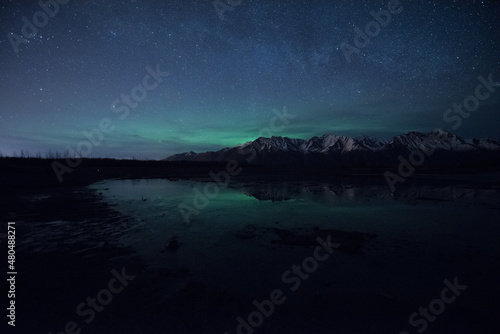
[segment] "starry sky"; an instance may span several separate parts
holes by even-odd
[[[458,125],[443,119],[445,111],[475,93],[479,75],[500,82],[500,3],[496,1],[420,1],[400,0],[389,20],[381,15],[382,24],[369,24],[376,19],[369,12],[384,13],[388,8],[388,1],[282,0],[231,0],[218,0],[216,9],[212,0],[110,1],[60,0],[63,4],[43,8],[34,1],[3,1],[0,10],[0,153],[4,155],[18,154],[22,149],[30,154],[68,151],[94,157],[160,159],[179,152],[215,150],[256,139],[284,107],[291,116],[286,123],[274,122],[273,135],[306,138],[327,133],[352,136],[363,135],[389,137],[411,131],[427,132],[442,127],[464,137],[500,137],[500,86]],[[85,130],[94,140],[90,148],[78,144],[87,139]],[[355,42],[358,27],[370,42],[358,37],[358,49]],[[355,50],[346,57],[345,45]],[[97,133],[104,120],[104,132]]]

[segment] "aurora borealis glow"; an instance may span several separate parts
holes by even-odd
[[[388,1],[337,1],[243,0],[220,18],[211,1],[140,1],[112,2],[75,0],[46,9],[47,22],[39,15],[37,33],[14,47],[12,33],[23,37],[24,16],[33,25],[34,14],[43,10],[36,2],[11,1],[0,6],[0,152],[7,156],[23,150],[44,155],[48,150],[64,152],[86,137],[81,132],[97,128],[103,117],[111,120],[114,127],[92,151],[94,157],[128,157],[160,159],[179,152],[214,150],[255,139],[261,129],[268,126],[274,110],[285,108],[297,117],[276,135],[303,138],[325,134],[390,136],[411,131],[429,131],[435,128],[444,128],[466,137],[500,137],[500,87],[455,130],[442,119],[444,111],[475,92],[478,76],[487,77],[491,73],[495,81],[500,81],[500,4],[495,1],[400,1],[401,12],[392,15],[391,19],[348,63],[340,47],[343,42],[354,46],[355,28],[363,29],[374,18],[370,13],[388,9]],[[120,96],[147,92],[124,119],[111,107]],[[157,68],[170,74],[152,90],[133,90],[139,85],[145,85],[146,67]]]

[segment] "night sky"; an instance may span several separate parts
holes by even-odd
[[[441,127],[464,137],[500,137],[500,86],[459,124],[442,120],[444,112],[475,92],[480,76],[500,82],[500,3],[495,1],[401,1],[394,9],[390,22],[381,17],[384,26],[371,24],[369,43],[346,57],[340,44],[355,48],[356,27],[362,30],[374,19],[370,13],[388,10],[388,1],[278,0],[244,0],[219,14],[211,0],[115,1],[73,1],[49,8],[44,14],[32,16],[43,9],[34,1],[2,1],[0,17],[0,152],[4,155],[18,154],[22,149],[32,154],[77,149],[78,143],[87,139],[82,132],[98,128],[103,119],[106,131],[101,138],[94,132],[95,143],[87,156],[102,157],[160,159],[179,152],[214,150],[254,140],[275,116],[274,109],[297,115],[273,135],[303,138],[330,133],[349,136],[364,135],[388,137],[412,131],[427,132]],[[125,100],[133,92],[138,99]],[[157,68],[161,75],[150,76]],[[480,92],[484,95],[489,91],[484,87]]]

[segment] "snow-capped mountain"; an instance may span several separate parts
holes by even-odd
[[[500,141],[493,139],[464,139],[445,130],[439,129],[427,133],[411,132],[388,139],[363,136],[350,137],[326,134],[320,137],[313,137],[307,140],[283,137],[259,138],[254,141],[213,152],[197,153],[191,152],[174,155],[164,160],[171,161],[197,161],[220,162],[235,160],[243,164],[260,165],[270,165],[305,166],[323,164],[334,167],[387,167],[399,162],[398,157],[408,158],[411,152],[418,151],[423,152],[429,164],[425,163],[429,167],[446,165],[455,166],[473,163],[477,164],[500,160]],[[472,156],[474,160],[468,160]]]

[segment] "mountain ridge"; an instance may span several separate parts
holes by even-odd
[[[472,158],[476,160],[467,162],[476,164],[500,158],[500,140],[487,138],[479,139],[465,139],[442,129],[437,129],[427,133],[413,131],[387,139],[379,137],[360,136],[350,137],[331,134],[325,134],[319,137],[315,136],[309,139],[303,139],[275,136],[268,138],[260,137],[253,141],[219,150],[200,153],[189,152],[173,155],[163,160],[170,161],[194,161],[223,162],[232,160],[252,165],[283,165],[302,166],[322,164],[334,167],[377,167],[392,166],[399,156],[407,157],[412,151],[420,151],[426,154],[429,163],[439,165],[454,165],[462,163],[468,159]]]

